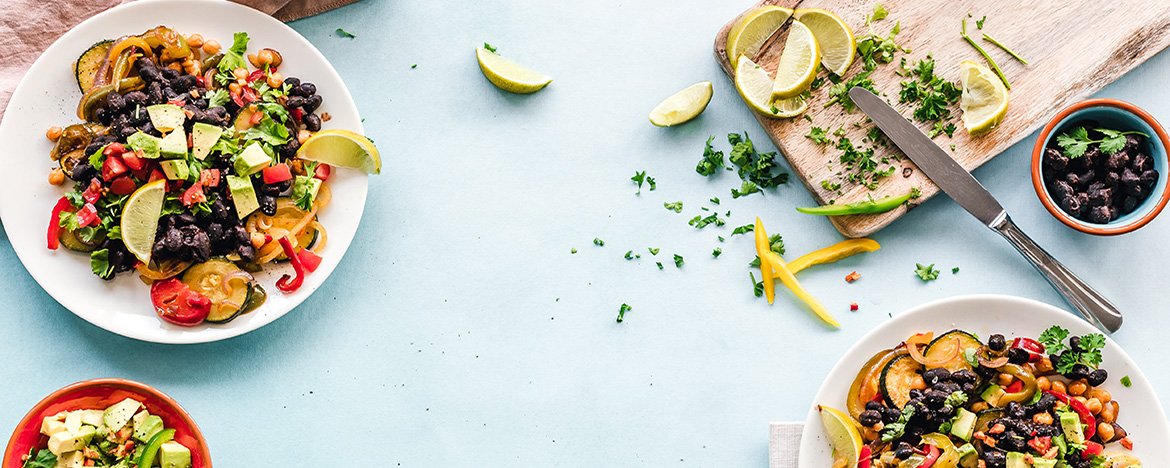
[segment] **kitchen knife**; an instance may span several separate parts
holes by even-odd
[[[906,154],[937,186],[957,203],[987,226],[1008,240],[1086,320],[1105,331],[1116,332],[1122,324],[1123,316],[1115,306],[1040,247],[1013,223],[1003,207],[976,179],[912,123],[875,94],[860,87],[854,87],[849,92],[850,97],[857,106],[864,111],[892,142]]]

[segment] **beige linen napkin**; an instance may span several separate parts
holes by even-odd
[[[769,468],[798,468],[799,448],[804,424],[800,422],[772,422],[769,428]]]
[[[5,4],[0,10],[0,119],[14,89],[26,71],[46,47],[68,30],[85,19],[123,2],[122,0],[60,0],[49,2],[42,0],[0,0]],[[324,12],[357,1],[353,0],[234,0],[238,3],[248,5],[286,22]]]

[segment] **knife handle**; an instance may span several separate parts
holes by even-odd
[[[1121,312],[1109,301],[1064,266],[1038,245],[1021,230],[1005,214],[1002,221],[990,226],[1013,245],[1083,317],[1098,328],[1110,333],[1115,332],[1121,327],[1123,320]]]

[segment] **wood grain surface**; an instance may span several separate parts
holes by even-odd
[[[895,74],[902,56],[911,64],[930,55],[936,60],[935,74],[957,83],[959,63],[964,60],[984,61],[960,36],[961,19],[968,17],[968,33],[992,55],[1011,83],[1009,112],[1001,125],[989,134],[971,138],[963,128],[957,103],[952,109],[951,120],[959,127],[952,139],[942,134],[934,140],[951,154],[966,169],[973,170],[1033,132],[1060,109],[1092,94],[1170,45],[1170,0],[1121,0],[1090,2],[1081,0],[883,0],[890,16],[867,27],[865,18],[872,13],[875,2],[867,0],[764,0],[757,5],[778,5],[794,8],[821,8],[835,12],[851,25],[858,39],[871,31],[884,37],[897,22],[902,25],[896,43],[911,50],[889,64],[880,64],[871,76],[877,89],[906,116],[912,115],[912,106],[897,104],[902,77]],[[806,118],[784,120],[755,116],[787,160],[794,172],[820,203],[847,203],[905,193],[915,186],[924,194],[919,203],[940,191],[894,147],[876,146],[875,157],[889,156],[898,169],[874,190],[844,182],[839,193],[822,188],[822,180],[839,180],[841,150],[816,144],[805,136],[813,126],[832,129],[844,128],[854,144],[861,144],[871,125],[860,111],[845,113],[840,106],[823,107],[828,98],[828,84],[813,92]],[[909,211],[904,207],[887,213],[830,218],[837,229],[848,237],[861,237],[875,232]],[[767,42],[754,60],[773,74],[786,36],[787,26]],[[726,35],[738,17],[723,27],[715,38],[715,55],[725,72],[733,79],[734,69],[725,52]],[[1013,48],[1031,63],[1025,66],[980,37],[984,32]],[[846,73],[846,78],[863,70],[859,60]],[[974,20],[987,17],[982,31],[975,28]],[[1027,183],[1027,174],[1020,173],[1020,183]],[[926,131],[931,125],[918,123]]]

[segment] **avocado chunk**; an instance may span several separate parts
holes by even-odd
[[[175,130],[168,134],[160,140],[160,153],[163,158],[176,158],[181,159],[187,157],[187,140],[185,132],[181,128]]]
[[[1009,452],[1007,455],[1006,464],[1006,468],[1030,468],[1030,465],[1026,458],[1025,454],[1017,452]]]
[[[253,141],[238,154],[233,161],[233,165],[236,175],[243,177],[249,176],[258,172],[269,166],[273,159],[264,151],[259,142]]]
[[[100,410],[80,410],[80,419],[82,424],[89,425],[97,427],[103,425],[104,412]]]
[[[227,175],[226,179],[231,196],[239,218],[242,220],[254,211],[260,208],[254,188],[251,182],[250,178]]]
[[[997,408],[1000,400],[1006,393],[1000,386],[992,384],[981,394],[981,398],[990,405]]]
[[[160,417],[155,415],[147,415],[142,421],[141,423],[135,425],[133,433],[133,437],[137,440],[144,443],[149,441],[154,435],[163,430],[164,424]]]
[[[1078,415],[1073,412],[1060,412],[1059,421],[1067,442],[1071,444],[1084,444],[1085,440],[1083,429]]]
[[[63,432],[67,430],[62,420],[55,416],[48,416],[43,419],[41,429],[41,433],[47,436],[51,436],[59,432]]]
[[[64,420],[64,425],[67,431],[71,432],[75,432],[79,431],[82,425],[81,416],[82,414],[80,410],[68,412]]]
[[[84,456],[84,452],[80,450],[73,451],[64,453],[58,457],[57,461],[56,468],[80,468],[84,467],[85,460]]]
[[[1033,457],[1032,467],[1037,468],[1055,468],[1058,460],[1054,459],[1050,459],[1035,457]]]
[[[167,179],[174,180],[186,180],[190,174],[189,168],[185,160],[181,159],[174,159],[170,160],[164,160],[160,162],[160,167],[166,175]]]
[[[205,159],[222,134],[223,128],[200,122],[196,122],[192,128],[192,156],[200,160]]]
[[[96,432],[96,428],[89,426],[82,426],[80,430],[76,432],[60,432],[50,436],[47,447],[55,455],[59,456],[64,453],[80,450],[87,445],[94,436]]]
[[[150,159],[156,159],[160,157],[161,145],[161,139],[140,131],[133,134],[127,138],[127,145],[130,149],[140,151],[143,157]]]
[[[977,418],[977,415],[972,412],[959,407],[957,415],[951,427],[951,434],[965,441],[970,441],[974,431]]]
[[[977,464],[979,455],[974,446],[970,443],[966,443],[957,449],[960,463],[960,466],[974,466]]]
[[[303,176],[296,176],[292,189],[292,199],[297,200],[307,199],[310,203],[315,199],[319,191],[321,184],[321,180],[313,177]]]
[[[192,466],[190,450],[182,444],[172,441],[168,441],[161,445],[159,451],[159,459],[161,468],[189,468]]]
[[[103,415],[103,422],[110,432],[116,432],[123,428],[142,407],[141,403],[131,398],[127,398],[106,409]]]
[[[183,109],[173,104],[155,104],[147,107],[147,111],[152,124],[158,130],[164,133],[169,132],[182,127],[186,119],[186,115]]]

